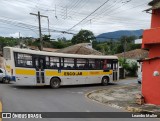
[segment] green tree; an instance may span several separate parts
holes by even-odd
[[[51,35],[43,35],[43,41],[47,42],[51,41],[50,40]]]
[[[14,46],[18,45],[19,41],[18,39],[6,37],[0,37],[0,51],[4,50],[3,49],[3,47],[8,46]]]
[[[88,30],[80,30],[79,33],[74,36],[73,35],[72,41],[71,39],[72,44],[85,43],[90,42],[92,39],[92,41],[97,39],[95,37],[93,33],[94,32],[92,32]]]
[[[129,62],[128,64],[127,61],[125,58],[119,58],[119,65],[123,67],[121,68],[125,68],[123,69],[128,70],[129,66]]]
[[[134,40],[138,38],[135,36],[123,36],[118,40],[117,44],[116,53],[120,53],[124,52],[124,47],[126,52],[131,50],[140,48],[140,45],[136,45],[134,44]]]
[[[137,74],[138,67],[136,62],[132,62],[127,70],[128,72],[128,76],[134,77],[138,75]]]
[[[67,42],[66,41],[68,40],[64,37],[56,39],[59,41]]]

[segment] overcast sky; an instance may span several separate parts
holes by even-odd
[[[102,33],[115,31],[120,30],[129,30],[146,29],[150,27],[150,14],[144,12],[142,11],[150,7],[146,4],[151,0],[26,0],[0,0],[1,4],[0,5],[0,36],[7,36],[18,37],[20,31],[21,36],[34,37],[39,37],[38,30],[38,18],[28,13],[35,13],[37,14],[39,10],[41,14],[49,17],[52,38],[63,37],[63,36],[69,38],[73,37],[71,35],[55,32],[52,30],[65,31],[72,33],[77,33],[80,29],[85,29],[93,31],[95,35],[101,34]],[[47,27],[48,29],[48,23],[47,18],[41,18],[42,30],[42,34],[48,34]],[[101,8],[96,11],[95,10],[102,5],[104,4]]]

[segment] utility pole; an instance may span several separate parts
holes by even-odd
[[[48,22],[48,33],[50,37],[50,28],[49,25],[50,27],[49,19],[50,18],[47,18]]]
[[[21,39],[21,33],[19,31],[19,44],[20,48],[24,48],[22,47],[23,45],[23,43]]]
[[[55,6],[55,18],[57,19],[58,17],[57,18],[57,13],[56,12],[57,12],[56,8],[56,4]]]
[[[124,60],[126,57],[126,36],[124,39]]]
[[[19,40],[20,38],[20,31],[19,33]]]
[[[40,12],[38,10],[38,14],[33,13],[29,13],[32,15],[38,16],[39,26],[39,30],[40,44],[40,51],[44,50],[43,49],[42,35],[41,30],[41,17],[49,18],[47,17],[49,16],[40,15]]]

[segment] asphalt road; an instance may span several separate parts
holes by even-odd
[[[85,97],[85,94],[93,90],[105,88],[111,88],[116,86],[129,84],[136,83],[137,83],[136,80],[132,80],[128,81],[125,80],[105,87],[100,85],[95,85],[75,86],[68,86],[62,87],[58,89],[52,89],[49,87],[34,87],[16,86],[12,84],[0,84],[0,93],[2,98],[3,108],[3,112],[121,112],[124,110],[117,109],[109,106],[105,106],[101,104],[94,102],[90,100]],[[155,119],[101,119],[95,118],[97,119],[42,119],[42,121],[116,121],[144,121],[157,120]],[[3,121],[23,121],[23,119],[3,119]],[[28,121],[41,121],[40,119],[28,119]]]

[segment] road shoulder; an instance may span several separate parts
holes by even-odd
[[[141,85],[134,84],[130,84],[130,85],[114,87],[112,88],[107,88],[107,87],[104,89],[95,90],[86,94],[86,97],[93,101],[109,106],[131,112],[144,112],[155,113],[160,112],[160,106],[150,105],[144,104],[146,105],[140,105],[136,104],[135,98],[135,94],[140,93],[141,93]]]

